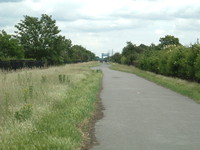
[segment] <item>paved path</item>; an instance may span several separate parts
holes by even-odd
[[[132,74],[109,70],[107,65],[102,65],[100,68],[102,69],[104,74],[103,83],[103,90],[101,94],[102,101],[105,108],[104,113],[104,118],[96,123],[96,135],[99,145],[94,146],[91,150],[200,150],[200,105],[188,98],[180,95],[172,91],[157,85],[153,83]]]

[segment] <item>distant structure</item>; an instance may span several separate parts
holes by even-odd
[[[102,60],[101,58],[102,62],[106,61],[106,63],[109,59],[110,54],[108,53],[102,53]]]

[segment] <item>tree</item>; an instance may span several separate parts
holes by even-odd
[[[12,36],[8,34],[3,30],[2,32],[1,30],[0,37],[0,58],[11,58],[20,59],[24,57],[24,51],[18,40],[13,37]]]
[[[131,54],[135,54],[136,52],[136,45],[134,44],[131,43],[133,42],[127,42],[127,45],[123,48],[122,53],[123,56],[127,56]]]
[[[111,57],[111,61],[118,63],[121,63],[121,57],[122,57],[120,53],[116,52],[118,53],[116,53]]]
[[[179,39],[171,35],[166,35],[166,36],[162,38],[161,37],[159,41],[162,43],[160,44],[162,48],[167,47],[165,46],[176,45],[174,46],[182,45],[179,43]]]
[[[65,38],[59,35],[60,31],[56,25],[56,21],[52,19],[52,16],[49,16],[45,14],[43,14],[40,19],[39,19],[35,17],[25,16],[24,20],[21,20],[21,23],[18,23],[15,27],[19,30],[15,32],[17,37],[20,41],[25,51],[25,57],[28,58],[34,58],[38,60],[46,60],[54,62],[59,63],[63,61],[62,55],[63,47],[62,47],[65,42]]]
[[[140,48],[139,50],[136,45],[131,43],[132,42],[127,42],[127,46],[123,48],[122,55],[123,56],[125,56],[126,60],[126,64],[131,65],[138,63],[136,62],[139,52]]]
[[[71,59],[73,54],[72,45],[72,41],[69,39],[65,39],[67,38],[63,37],[64,38],[62,43],[60,46],[62,50],[63,48],[62,55],[63,59],[64,57],[64,62],[68,63],[66,62],[70,63],[72,60]]]
[[[149,50],[149,46],[148,46],[144,44],[140,44],[140,45],[136,47],[137,54],[138,53],[144,53],[144,52]]]
[[[95,54],[83,47],[79,45],[76,45],[72,46],[72,61],[79,62],[85,62],[93,60],[95,60]]]

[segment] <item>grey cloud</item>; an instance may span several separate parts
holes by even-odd
[[[157,11],[137,11],[132,9],[128,7],[119,8],[119,10],[109,14],[104,14],[96,16],[88,13],[84,14],[83,11],[81,12],[83,6],[72,1],[66,1],[58,2],[53,5],[49,4],[44,5],[42,9],[37,11],[31,9],[31,7],[26,5],[26,3],[15,3],[13,6],[13,3],[4,3],[7,2],[19,2],[23,0],[14,0],[2,1],[0,0],[1,7],[0,12],[0,28],[3,29],[8,26],[12,27],[22,19],[23,19],[23,15],[27,15],[40,17],[40,15],[49,9],[49,14],[56,20],[59,27],[63,33],[70,34],[80,34],[82,39],[84,35],[89,33],[101,35],[109,35],[115,38],[122,40],[121,34],[118,33],[124,33],[124,41],[130,40],[134,37],[136,41],[139,37],[142,42],[144,37],[149,38],[152,43],[152,36],[155,35],[155,30],[161,28],[168,32],[175,25],[175,30],[182,33],[195,31],[199,31],[200,23],[200,6],[184,6],[184,8],[175,8],[171,9],[170,7]],[[161,0],[142,0],[145,1],[163,1]],[[119,21],[120,19],[125,20],[125,23]],[[114,36],[113,33],[117,33]],[[39,1],[37,0],[31,0],[34,1]],[[147,32],[148,36],[145,35]],[[145,36],[140,36],[143,34]]]
[[[80,13],[79,10],[81,9],[81,5],[75,4],[71,2],[67,2],[63,4],[59,4],[59,3],[54,5],[51,13],[53,16],[53,18],[59,21],[61,21],[70,22],[75,21],[84,17],[86,17]]]
[[[187,20],[185,19],[183,20],[181,20],[177,21],[176,26],[177,29],[183,31],[187,31],[185,32],[189,31],[187,32],[194,31],[198,31],[199,33],[200,21],[200,20],[192,19]]]
[[[13,23],[14,22],[16,22],[16,19],[10,18],[6,18],[0,17],[1,23],[0,22],[0,27],[10,26],[14,26]]]
[[[200,6],[199,6],[195,8],[190,7],[184,8],[181,9],[176,11],[173,15],[174,15],[174,17],[178,18],[189,19],[193,19],[191,18],[196,19],[200,19]]]
[[[171,10],[170,8],[166,8],[161,11],[157,12],[137,12],[133,11],[128,13],[116,13],[112,15],[115,17],[119,17],[133,19],[139,19],[144,20],[161,21],[166,21],[164,20],[172,21],[179,18],[188,19],[192,19],[190,18],[197,19],[197,21],[200,17],[200,6],[196,6],[196,8],[192,8],[191,6],[187,6],[187,7],[176,9],[178,10]]]
[[[9,27],[13,27],[14,29],[14,25],[15,25],[20,22],[21,18],[22,20],[24,15],[36,16],[38,13],[39,12],[32,11],[31,12],[30,7],[25,4],[21,3],[0,3],[1,4],[0,15],[0,27],[2,28]]]
[[[12,2],[20,2],[25,0],[0,0],[0,3],[6,3],[9,2],[7,3]]]
[[[89,32],[96,33],[107,32],[118,31],[135,29],[139,29],[147,27],[148,25],[147,21],[140,22],[142,21],[135,19],[137,20],[133,20],[129,22],[131,23],[125,24],[121,23],[116,20],[88,20],[82,20],[81,22],[77,21],[66,24],[64,28],[71,32]]]
[[[174,19],[173,15],[171,15],[164,11],[159,13],[155,12],[146,13],[142,13],[133,11],[129,13],[117,13],[113,14],[113,16],[111,17],[116,18],[122,18],[131,20],[135,20],[136,19],[141,21],[142,22],[146,22],[149,21],[147,22],[151,21],[149,22],[153,21],[151,22],[160,21],[172,20]]]

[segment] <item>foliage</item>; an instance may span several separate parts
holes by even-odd
[[[127,64],[127,60],[125,56],[122,56],[120,61],[122,65],[123,64]]]
[[[69,76],[67,76],[64,74],[59,74],[58,79],[59,77],[59,82],[62,83],[68,83],[69,85],[70,81]]]
[[[90,61],[95,60],[95,55],[91,52],[89,51],[85,48],[79,45],[73,45],[71,49],[72,52],[71,57],[72,61],[82,62],[86,62]]]
[[[173,45],[177,46],[180,45],[179,40],[179,39],[171,35],[167,35],[164,37],[160,38],[159,42],[160,40],[160,44],[162,48]]]
[[[120,53],[115,53],[112,57],[111,55],[111,59],[110,57],[111,61],[118,63],[121,63],[121,57],[122,57]]]
[[[133,65],[145,70],[168,76],[178,77],[184,79],[191,80],[200,81],[200,46],[198,43],[190,46],[183,46],[179,43],[179,39],[175,37],[170,35],[166,35],[165,37],[160,38],[160,44],[156,45],[152,43],[149,47],[141,43],[138,47],[130,42],[127,42],[127,45],[123,48],[121,58],[121,62],[122,64]],[[118,59],[113,59],[113,61],[118,63],[120,62],[116,60]]]
[[[15,31],[16,35],[14,36],[8,35],[4,30],[0,35],[0,59],[7,60],[14,59],[14,60],[23,58],[28,59],[33,59],[46,62],[51,65],[74,62],[85,62],[95,60],[95,54],[80,45],[76,45],[72,46],[72,41],[64,36],[60,35],[60,30],[56,24],[56,20],[52,19],[52,17],[45,14],[42,14],[40,18],[28,16],[24,16],[24,18],[21,22],[16,25],[17,31]]]
[[[126,43],[127,45],[123,48],[122,53],[123,56],[129,56],[127,55],[132,54],[136,53],[136,48],[135,50],[136,46],[137,45],[132,44],[132,42],[128,42]]]
[[[193,47],[175,46],[170,46],[170,47],[163,49],[165,50],[158,51],[154,51],[150,53],[146,54],[148,53],[143,54],[139,61],[139,67],[142,69],[150,71],[164,75],[177,77],[190,80],[194,80],[199,81],[198,75],[199,67],[198,59],[200,48],[199,50],[200,47],[196,46],[195,47],[196,50],[194,50],[194,45]]]
[[[146,45],[142,44],[141,44],[138,46],[137,46],[131,42],[127,42],[127,45],[123,48],[122,53],[123,54],[118,53],[114,54],[111,58],[112,63],[113,62],[125,64],[132,65],[138,65],[138,60],[141,54],[150,49],[150,47]]]
[[[0,37],[0,58],[2,59],[9,58],[22,59],[24,56],[24,52],[22,47],[17,39],[16,39],[12,36],[8,34],[3,30],[2,32],[1,30]]]
[[[139,67],[142,69],[155,72],[157,73],[159,68],[158,69],[159,65],[158,67],[159,62],[158,61],[159,55],[159,51],[147,51],[145,54],[140,57],[139,62]]]
[[[142,53],[144,46],[146,49],[145,45],[142,45],[138,46],[138,47],[130,42],[127,42],[126,48],[125,46],[122,51],[122,57],[123,55],[126,59],[126,64],[130,65],[135,64],[137,64],[137,60],[140,53]]]
[[[200,80],[200,44],[195,44],[191,46],[192,50],[192,54],[189,54],[192,56],[189,58],[193,59],[189,61],[193,62],[193,67],[192,65],[193,69],[193,72],[196,80],[197,79],[199,82]]]
[[[39,19],[35,17],[25,16],[24,20],[23,20],[15,26],[18,30],[17,32],[16,30],[17,37],[20,41],[25,51],[25,57],[28,58],[35,58],[38,60],[49,60],[55,62],[63,62],[62,58],[60,58],[61,52],[62,51],[61,47],[63,44],[64,37],[57,35],[61,32],[60,31],[56,25],[56,21],[51,18],[53,17],[43,14],[40,19]]]

